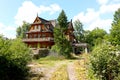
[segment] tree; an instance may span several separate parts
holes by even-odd
[[[0,80],[26,80],[27,75],[28,77],[28,72],[29,70],[27,66],[28,60],[29,62],[31,58],[30,54],[31,52],[24,43],[21,43],[23,42],[19,39],[11,40],[7,40],[2,37],[0,37]]]
[[[67,17],[64,11],[62,9],[62,11],[59,16],[57,20],[58,20],[58,24],[54,29],[54,40],[55,44],[52,48],[52,50],[54,50],[60,54],[60,55],[64,55],[66,58],[70,57],[70,53],[72,50],[72,48],[70,44],[70,41],[67,40],[65,35],[65,31],[66,31],[68,26]]]
[[[111,44],[104,44],[100,45],[94,48],[90,57],[90,71],[89,69],[90,73],[91,77],[90,75],[91,79],[93,75],[99,79],[96,80],[120,80],[118,79],[114,79],[118,77],[119,79],[120,75],[119,77],[120,71],[120,64],[119,60],[120,62],[120,57],[119,50],[120,52],[120,47],[109,45]],[[92,80],[94,80],[93,78]]]
[[[57,17],[58,23],[58,24],[61,28],[62,29],[66,29],[68,25],[67,18],[66,14],[65,13],[63,9],[61,12],[61,14],[60,12],[58,19]]]
[[[78,20],[77,19],[74,23],[75,35],[78,41],[83,42],[84,42],[84,35],[83,24]]]
[[[108,34],[107,33],[105,30],[97,28],[93,29],[92,31],[88,31],[88,34],[87,32],[85,38],[86,40],[85,41],[90,45],[91,49],[95,46],[96,46],[100,44],[104,41],[104,36]]]
[[[120,32],[120,8],[115,12],[114,17],[114,19],[112,25],[112,27],[110,31],[110,36],[109,41],[110,39],[111,44],[116,45],[120,45],[120,39],[119,41],[120,37],[120,34],[119,36]]]
[[[18,38],[24,38],[25,36],[25,32],[27,32],[29,30],[30,26],[30,24],[24,21],[23,20],[23,25],[18,27],[16,31],[17,35],[15,36]]]
[[[57,53],[66,57],[66,58],[70,58],[70,52],[72,52],[72,48],[70,43],[71,42],[67,40],[65,36],[65,34],[64,36],[62,32],[61,34],[61,28],[59,27],[55,27],[54,30],[54,40],[55,44],[52,48],[52,50],[57,52]]]

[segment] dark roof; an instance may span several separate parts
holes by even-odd
[[[72,19],[69,23],[68,21],[68,29],[70,29],[74,30],[72,22]]]
[[[38,19],[42,22],[39,23],[44,23],[49,22],[49,21],[37,16],[33,23],[33,24],[38,23],[40,22],[36,22],[35,23],[36,19]]]
[[[44,19],[40,17],[37,17],[43,22],[49,22],[49,21]]]

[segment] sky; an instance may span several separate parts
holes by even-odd
[[[67,16],[69,22],[72,18],[73,23],[76,20],[80,20],[81,23],[82,21],[83,27],[86,30],[92,30],[98,27],[107,31],[108,33],[111,28],[111,24],[113,20],[114,17],[113,16],[116,10],[118,10],[119,7],[120,9],[120,0],[0,0],[0,34],[4,35],[6,37],[11,38],[15,38],[16,36],[16,31],[17,27],[21,26],[23,21],[25,21],[29,23],[33,23],[33,22],[36,17],[38,13],[39,17],[43,18],[47,20],[50,20],[57,19],[62,9],[64,10]]]

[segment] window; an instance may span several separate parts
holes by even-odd
[[[37,34],[34,34],[34,38],[37,38]]]
[[[38,30],[41,31],[41,27],[42,26],[38,25]]]
[[[38,34],[38,38],[42,37],[41,36],[41,34]]]
[[[32,35],[29,35],[30,38],[32,38]]]
[[[37,28],[37,26],[34,26],[34,30],[38,29]]]

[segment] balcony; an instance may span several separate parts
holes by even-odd
[[[43,38],[25,38],[21,41],[26,42],[38,42],[49,41],[53,42],[54,40],[54,38],[50,37],[47,37]]]

